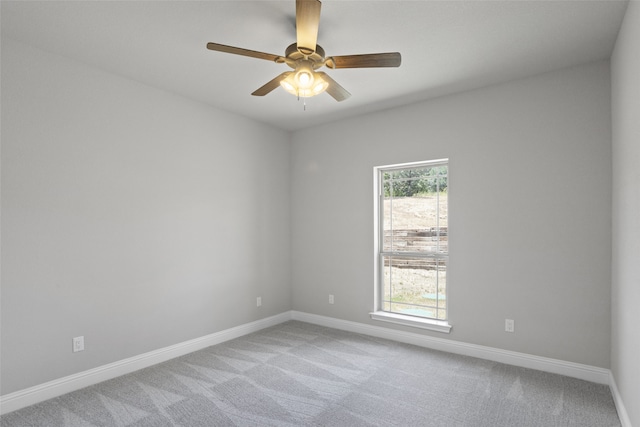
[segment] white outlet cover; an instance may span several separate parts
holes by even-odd
[[[79,336],[81,337],[74,337],[73,340],[73,352],[77,352],[85,350],[84,349],[84,336]]]
[[[508,332],[514,332],[514,320],[512,319],[505,319],[505,331]]]

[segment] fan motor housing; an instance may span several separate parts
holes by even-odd
[[[299,51],[297,43],[293,43],[286,48],[285,53],[285,57],[289,59],[294,62],[293,63],[286,62],[291,68],[295,68],[295,60],[296,61],[303,59],[307,59],[313,63],[315,68],[322,66],[324,62],[325,58],[325,51],[320,45],[316,45],[316,51],[309,55],[305,55]]]

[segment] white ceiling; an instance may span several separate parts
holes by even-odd
[[[280,55],[289,44],[295,42],[295,1],[6,1],[1,2],[2,35],[109,71],[160,88],[287,130],[294,130],[368,112],[389,108],[552,70],[608,58],[611,54],[627,3],[623,1],[539,1],[362,1],[328,0],[323,1],[318,42],[329,56],[398,51],[402,54],[402,66],[397,68],[324,70],[353,95],[339,104],[327,94],[308,99],[305,112],[301,102],[280,88],[264,97],[253,97],[250,93],[289,67],[283,64],[206,50],[209,41]]]

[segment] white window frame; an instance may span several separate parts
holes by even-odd
[[[440,159],[436,160],[407,163],[374,167],[374,273],[374,310],[369,314],[373,320],[387,322],[445,333],[449,333],[452,328],[448,320],[439,320],[428,318],[382,311],[382,300],[383,272],[381,262],[383,255],[383,218],[381,213],[383,192],[382,176],[384,172],[395,170],[446,165],[448,172],[447,177],[448,179],[450,170],[449,159]],[[447,315],[448,317],[450,306],[447,298]],[[447,281],[446,293],[448,298],[449,281]],[[447,191],[451,182],[447,179]],[[448,262],[448,251],[445,258]],[[447,261],[447,273],[449,267]]]

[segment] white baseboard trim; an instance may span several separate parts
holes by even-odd
[[[602,368],[560,360],[500,349],[429,336],[339,319],[296,311],[292,311],[292,319],[319,325],[368,335],[402,342],[442,351],[485,359],[511,365],[563,375],[601,384],[610,384],[610,370]]]
[[[411,344],[442,351],[485,359],[507,364],[573,377],[610,386],[615,405],[623,427],[632,427],[614,378],[610,370],[581,364],[445,339],[355,322],[296,311],[288,311],[267,318],[245,324],[205,336],[129,358],[12,393],[0,397],[0,415],[8,413],[67,393],[111,379],[214,345],[233,339],[291,320],[296,320],[328,327]]]
[[[292,319],[290,311],[252,322],[163,348],[95,368],[5,395],[0,396],[0,415],[8,413],[61,395],[142,369],[201,349],[243,336]]]
[[[609,384],[612,394],[612,395],[621,424],[622,427],[632,427],[632,425],[621,396],[617,387],[614,375],[610,371],[610,379]]]

